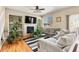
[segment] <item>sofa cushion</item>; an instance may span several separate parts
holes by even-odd
[[[76,34],[74,33],[69,33],[71,34],[67,34],[58,38],[57,43],[58,45],[59,43],[59,47],[64,48],[71,45],[74,41],[75,37],[76,39]]]
[[[64,29],[62,29],[59,31],[59,35],[62,36],[69,33],[69,31]]]
[[[37,50],[40,52],[63,52],[62,49],[57,46],[57,44],[49,40],[41,39],[38,40],[38,41],[40,48]]]
[[[57,39],[61,36],[63,36],[69,33],[69,31],[64,29],[59,30],[61,31],[57,31],[57,35],[56,35],[53,37]]]
[[[56,43],[56,39],[52,37],[51,37],[47,39],[46,40]]]

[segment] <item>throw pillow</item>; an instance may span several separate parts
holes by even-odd
[[[64,36],[64,35],[69,33],[69,31],[64,29],[59,30],[61,31],[57,31],[57,34],[53,37],[57,39],[60,38],[58,37]]]
[[[57,43],[58,44],[59,44],[61,48],[64,48],[72,44],[73,43],[75,38],[76,38],[76,34],[74,33],[69,33],[71,34],[67,34],[58,38]]]

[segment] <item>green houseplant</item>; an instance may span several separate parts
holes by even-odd
[[[41,36],[42,32],[42,31],[38,26],[37,28],[33,33],[33,37],[35,38],[39,38]]]
[[[41,21],[42,20],[38,19],[37,26],[36,30],[33,32],[33,37],[35,38],[39,38],[40,37],[42,33],[41,25]]]
[[[6,41],[11,44],[15,39],[16,38],[20,35],[19,34],[18,29],[19,23],[15,21],[13,21],[13,23],[10,33],[9,31],[9,35]]]

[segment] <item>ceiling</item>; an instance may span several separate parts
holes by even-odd
[[[6,6],[6,8],[7,8],[19,11],[24,12],[31,14],[40,15],[44,15],[50,12],[54,12],[60,10],[64,8],[67,8],[69,6],[39,6],[39,8],[45,8],[45,10],[43,10],[39,13],[40,12],[34,13],[34,10],[31,9],[35,9],[35,6]]]

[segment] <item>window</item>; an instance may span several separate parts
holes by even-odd
[[[45,16],[44,19],[44,26],[47,26],[51,25],[53,18],[52,16]]]

